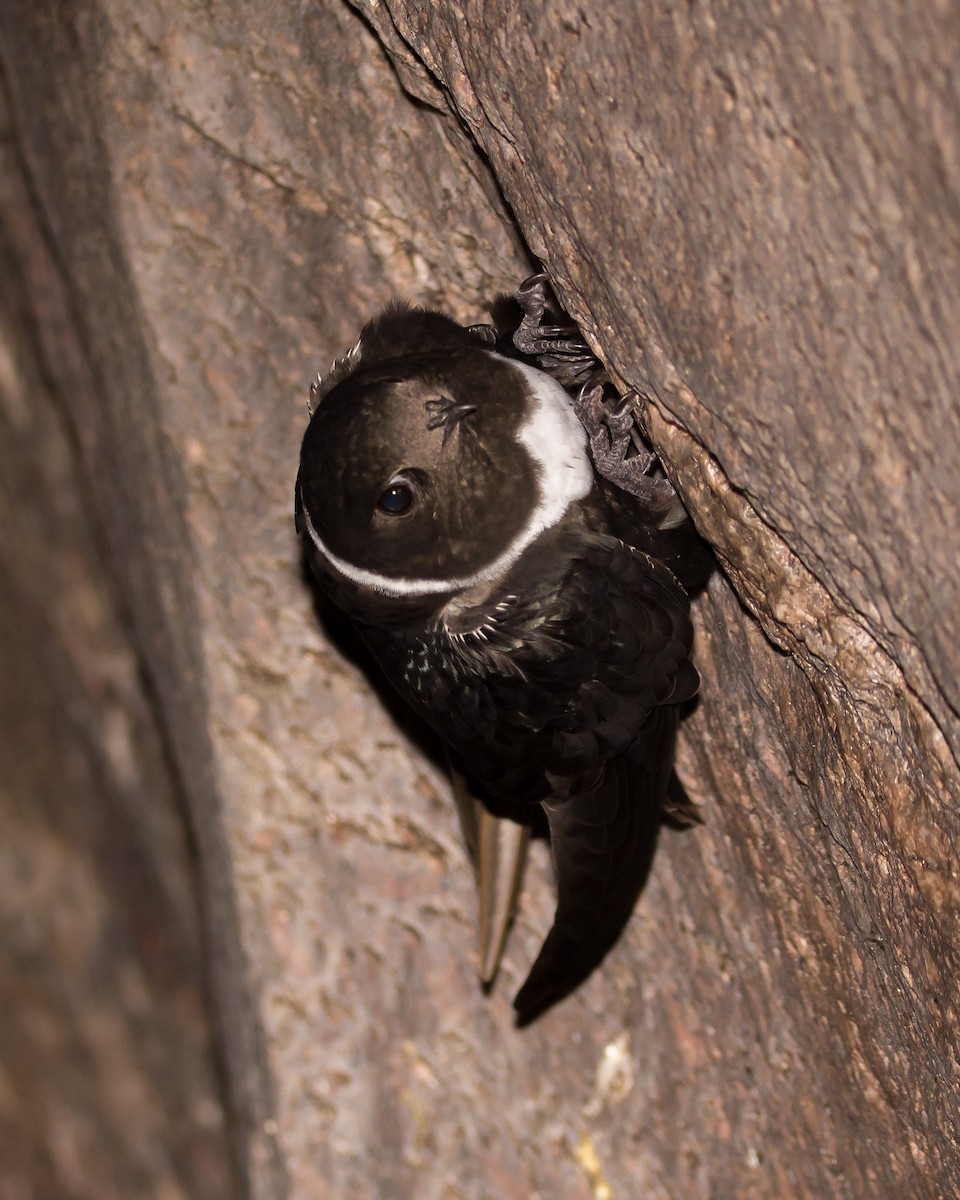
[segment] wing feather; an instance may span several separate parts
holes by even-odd
[[[514,1004],[520,1026],[526,1024],[577,987],[595,968],[617,940],[628,921],[647,878],[653,858],[663,801],[669,783],[677,719],[676,708],[662,707],[651,715],[631,751],[607,764],[595,789],[562,801],[545,803],[557,876],[558,904],[553,925]]]

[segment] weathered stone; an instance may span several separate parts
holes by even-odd
[[[956,77],[960,32],[947,7],[878,1],[820,6],[594,4],[404,3],[271,7],[8,3],[0,13],[0,45],[17,138],[72,307],[63,310],[80,363],[64,357],[39,280],[27,288],[46,369],[108,547],[132,660],[142,662],[152,703],[143,719],[163,734],[196,831],[235,1120],[253,1195],[263,1197],[604,1195],[711,1197],[947,1195],[960,1189],[958,1142],[958,635],[960,115]],[[649,432],[724,568],[697,606],[702,702],[687,723],[678,768],[704,807],[704,827],[664,836],[651,883],[623,942],[579,993],[521,1035],[510,1027],[509,1000],[552,914],[547,855],[540,852],[500,981],[485,1000],[472,979],[472,888],[442,773],[388,696],[378,697],[336,629],[318,621],[299,567],[289,512],[307,383],[391,294],[411,295],[475,321],[529,269],[518,230],[611,370],[646,395]],[[60,521],[54,497],[41,490],[30,544]],[[89,756],[93,732],[60,731]],[[32,755],[30,791],[52,785]]]

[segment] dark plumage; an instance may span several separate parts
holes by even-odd
[[[699,680],[689,658],[692,638],[688,598],[680,579],[698,541],[668,482],[643,474],[631,496],[594,472],[572,400],[551,376],[498,352],[485,329],[466,329],[441,314],[394,305],[366,326],[357,345],[314,389],[315,412],[304,438],[297,489],[297,521],[314,571],[333,600],[350,615],[396,689],[441,736],[493,806],[542,805],[548,819],[559,885],[556,921],[515,1003],[521,1023],[529,1020],[578,985],[604,956],[627,922],[648,871],[670,775],[679,704],[695,694]]]

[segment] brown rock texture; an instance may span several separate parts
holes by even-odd
[[[0,1197],[87,1200],[165,1200],[196,1195],[218,1200],[237,1194],[206,997],[206,951],[200,926],[193,851],[185,828],[179,782],[154,694],[144,677],[90,491],[100,483],[83,472],[70,407],[93,393],[70,307],[13,145],[7,111],[0,100],[0,946]]]
[[[960,376],[960,28],[949,4],[535,3],[491,0],[192,6],[113,0],[8,0],[0,9],[0,58],[8,113],[3,200],[2,540],[4,855],[0,920],[14,952],[1,979],[0,1138],[13,1148],[14,1175],[45,1196],[419,1197],[939,1198],[960,1191],[958,987]],[[307,385],[389,296],[407,295],[477,321],[496,292],[511,291],[538,260],[616,378],[644,393],[649,434],[723,568],[696,607],[702,700],[686,725],[677,769],[704,808],[704,827],[664,836],[650,883],[624,939],[578,994],[523,1033],[512,1029],[509,1003],[552,916],[552,886],[542,845],[494,994],[484,999],[473,978],[473,889],[443,774],[418,736],[314,610],[292,529],[292,493]],[[208,1030],[217,1028],[243,1184],[231,1183]],[[207,946],[200,941],[183,813],[195,844]],[[203,1002],[204,959],[212,960],[212,1015]]]

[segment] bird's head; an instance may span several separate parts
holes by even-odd
[[[545,374],[496,352],[485,336],[438,313],[394,305],[365,327],[357,344],[314,389],[315,409],[302,444],[297,493],[298,526],[306,541],[312,565],[338,604],[353,616],[370,621],[428,614],[457,594],[496,577],[511,565],[540,532],[556,523],[571,503],[588,492],[592,482],[584,435],[565,390]]]

